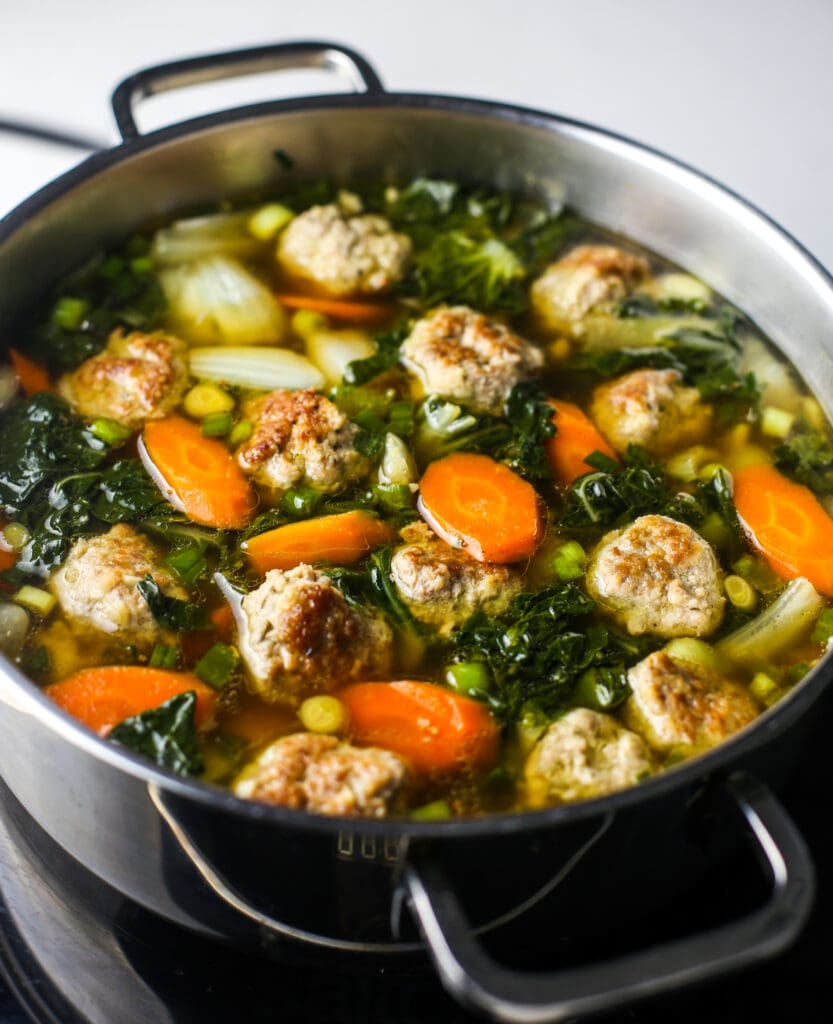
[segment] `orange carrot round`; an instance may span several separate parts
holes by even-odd
[[[13,368],[24,394],[28,397],[37,393],[51,390],[51,382],[46,369],[15,349],[10,347],[9,354]]]
[[[247,523],[257,503],[256,496],[248,480],[222,441],[203,436],[199,425],[177,415],[165,419],[147,422],[142,437],[144,452],[151,464],[149,470],[156,470],[164,485],[160,487],[167,498],[177,505],[194,521],[220,529],[242,529]]]
[[[252,567],[261,574],[273,569],[291,569],[304,562],[330,561],[339,564],[349,564],[359,560],[376,547],[391,540],[395,533],[388,524],[364,511],[355,510],[345,513],[324,516],[289,524],[255,536],[242,545]]]
[[[564,401],[551,399],[550,403],[555,411],[556,434],[546,442],[547,454],[556,481],[566,488],[578,477],[594,469],[583,460],[596,450],[611,458],[616,459],[615,453],[589,418],[577,405]]]
[[[504,465],[484,455],[465,453],[454,453],[429,465],[420,482],[419,511],[434,532],[453,546],[464,548],[472,557],[483,562],[510,563],[530,557],[542,538],[544,525],[540,499],[532,486]]]
[[[833,521],[809,489],[788,479],[769,464],[755,464],[733,472],[735,506],[745,531],[775,572],[785,580],[801,576],[807,578],[819,592],[833,597]]]
[[[429,683],[414,681],[357,683],[339,690],[337,696],[349,710],[351,738],[360,743],[380,746],[406,757],[418,772],[448,772],[470,768],[483,769],[493,764],[498,755],[500,731],[497,723],[483,704]]]
[[[351,321],[355,323],[368,324],[381,323],[390,318],[395,310],[391,303],[372,303],[323,297],[291,294],[277,294],[276,298],[281,305],[291,309],[304,309],[323,314],[337,320]]]
[[[119,665],[98,667],[81,670],[45,689],[47,695],[72,716],[100,735],[106,735],[114,726],[130,717],[159,706],[175,696],[193,690],[197,696],[195,718],[198,729],[212,726],[217,699],[217,693],[192,674],[148,667]]]

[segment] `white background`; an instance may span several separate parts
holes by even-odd
[[[307,0],[25,0],[0,0],[0,117],[26,118],[91,134],[110,144],[118,141],[109,108],[109,93],[121,78],[140,67],[192,54],[293,39],[332,39],[365,53],[390,90],[472,95],[524,104],[601,124],[669,152],[718,178],[764,209],[833,269],[833,123],[833,0],[461,0],[387,0]],[[147,126],[247,100],[281,97],[286,90],[330,91],[338,87],[331,78],[268,77],[151,101],[141,112]],[[79,154],[0,134],[0,215],[79,159]]]

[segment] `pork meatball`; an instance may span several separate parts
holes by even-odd
[[[613,531],[604,536],[591,556],[585,583],[591,596],[633,635],[649,633],[663,637],[688,636],[704,637],[714,632],[721,620],[725,602],[718,563],[710,545],[689,526],[664,516],[646,514],[625,528]]]
[[[62,566],[52,576],[49,583],[66,617],[127,642],[148,646],[170,635],[157,622],[136,585],[147,576],[151,576],[166,596],[186,600],[189,596],[162,564],[162,556],[150,541],[127,524],[116,524],[106,534],[79,540],[74,544]]]
[[[475,412],[501,415],[505,401],[515,384],[532,377],[545,361],[542,352],[518,336],[506,326],[464,306],[442,308],[417,322],[400,348],[401,362],[419,378],[426,391],[460,402]]]
[[[404,276],[412,248],[410,240],[406,235],[394,232],[388,220],[382,216],[361,214],[349,215],[335,204],[312,207],[294,218],[280,236],[277,258],[282,271],[288,276],[316,286],[334,296],[345,296],[375,294],[387,291]]]
[[[236,456],[240,467],[267,488],[279,494],[299,485],[306,485],[328,493],[337,492],[366,474],[370,463],[353,445],[359,430],[332,402],[312,389],[299,391],[278,390],[245,404],[244,415],[255,424],[251,437],[240,446]]]
[[[657,457],[667,455],[677,449],[703,441],[710,431],[713,415],[713,407],[703,402],[697,389],[683,385],[681,374],[673,369],[640,369],[600,385],[594,390],[590,410],[591,417],[601,432],[616,451],[624,453],[629,444],[638,444]]]
[[[433,627],[444,637],[478,611],[483,611],[490,615],[501,614],[522,587],[522,577],[520,572],[507,566],[480,562],[438,538],[425,523],[414,523],[400,531],[404,544],[395,550],[391,559],[391,578],[404,602],[417,620]]]
[[[620,726],[612,717],[578,707],[552,723],[533,749],[527,761],[524,774],[528,800],[532,806],[542,806],[555,802],[565,802],[602,795],[632,786],[653,772],[650,750],[640,736]]]
[[[173,336],[159,333],[145,334],[135,332],[125,335],[119,329],[111,335],[105,350],[81,364],[73,373],[64,375],[59,382],[59,391],[81,416],[89,420],[105,417],[115,420],[134,431],[140,429],[147,420],[163,418],[179,404],[188,383],[188,372],[184,342]]]
[[[663,650],[652,653],[628,671],[628,679],[632,692],[625,707],[625,716],[629,725],[643,736],[651,746],[660,751],[666,751],[679,746],[703,749],[716,745],[757,718],[758,709],[749,695],[740,687],[724,679],[704,666],[673,659]]]
[[[233,787],[236,795],[287,807],[332,815],[382,817],[395,807],[409,780],[409,768],[405,761],[394,753],[375,747],[357,748],[332,736],[309,733],[299,733],[284,737],[270,744],[240,776]]]
[[[607,308],[625,298],[630,290],[648,277],[649,267],[646,260],[609,245],[582,245],[572,250],[556,262],[550,264],[532,284],[530,296],[533,313],[545,329],[578,337],[582,335],[582,320],[590,312]]]
[[[250,673],[252,689],[267,701],[296,705],[312,694],[332,691],[350,680],[383,678],[391,667],[393,652],[393,636],[390,627],[382,617],[348,604],[328,576],[304,564],[288,571],[270,570],[263,583],[242,600],[242,625],[239,638],[240,652]]]

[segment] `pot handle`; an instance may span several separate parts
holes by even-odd
[[[443,872],[435,861],[409,859],[403,876],[408,898],[444,986],[457,1000],[510,1024],[554,1024],[579,1016],[618,1008],[625,1004],[678,987],[710,979],[777,954],[795,939],[809,915],[815,891],[815,873],[806,845],[786,811],[770,791],[749,774],[736,773],[722,783],[757,844],[756,851],[772,880],[772,890],[764,906],[731,923],[684,939],[597,964],[548,973],[531,973],[509,970],[491,959],[476,939]]]
[[[140,136],[134,115],[134,108],[141,99],[173,89],[268,71],[315,68],[330,70],[348,78],[355,90],[382,94],[384,88],[377,73],[363,56],[343,45],[327,42],[313,41],[274,44],[207,55],[161,64],[139,71],[125,79],[114,90],[111,102],[117,126],[124,141],[129,141]]]

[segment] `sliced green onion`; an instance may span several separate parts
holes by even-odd
[[[214,689],[221,690],[229,683],[240,663],[240,655],[236,648],[223,643],[215,643],[197,663],[194,669],[195,675]]]
[[[234,398],[226,391],[216,384],[203,382],[196,385],[187,392],[183,401],[184,410],[190,417],[201,420],[213,414],[226,412],[230,412],[235,406]]]
[[[56,326],[72,332],[79,329],[89,309],[89,303],[81,298],[63,297],[57,301],[51,316],[51,321]]]
[[[450,687],[459,693],[466,695],[487,693],[492,685],[492,679],[488,667],[483,662],[461,662],[450,665],[446,670],[446,681]]]
[[[712,671],[719,671],[719,659],[713,647],[704,641],[691,637],[679,637],[671,640],[665,645],[665,653],[674,661],[680,661]]]
[[[121,257],[115,256],[110,256],[103,261],[96,269],[97,275],[108,280],[112,280],[121,274],[125,266],[125,262]]]
[[[230,431],[232,427],[232,417],[230,412],[220,412],[210,414],[203,420],[202,427],[202,434],[206,437],[225,437]]]
[[[410,401],[395,401],[390,406],[388,416],[388,428],[391,433],[400,437],[410,437],[414,430],[414,403]]]
[[[630,694],[630,687],[627,681],[627,674],[624,667],[595,667],[587,670],[580,677],[573,693],[573,700],[577,705],[598,711],[609,710],[624,702]]]
[[[193,585],[199,577],[203,575],[207,568],[207,562],[204,544],[196,543],[172,550],[165,558],[166,565],[173,570],[181,582],[188,586]]]
[[[724,590],[729,600],[733,606],[744,612],[752,612],[758,607],[758,595],[749,582],[740,575],[728,575],[724,581]]]
[[[811,635],[811,640],[816,643],[826,645],[833,635],[833,609],[826,608],[822,611],[817,619]]]
[[[750,692],[759,702],[768,706],[771,703],[780,695],[780,689],[777,683],[767,674],[763,672],[757,672],[753,677],[749,685]]]
[[[408,484],[377,484],[372,489],[373,497],[385,511],[394,512],[413,507],[414,502],[414,493]]]
[[[132,434],[132,430],[114,419],[103,417],[94,421],[89,429],[93,435],[111,447],[118,447],[125,443]]]
[[[154,269],[155,265],[152,259],[148,257],[137,257],[130,260],[130,268],[133,273],[137,275],[142,275],[151,273]]]
[[[411,812],[411,819],[417,821],[431,821],[444,820],[451,817],[451,810],[446,800],[440,799],[421,806],[415,809]]]
[[[14,602],[43,617],[47,617],[56,605],[56,597],[50,592],[28,585],[23,585],[13,598]]]
[[[12,550],[17,552],[22,550],[28,542],[30,538],[30,532],[23,524],[16,522],[12,522],[7,525],[3,531],[3,536],[5,541]]]
[[[345,728],[348,718],[345,706],[336,697],[327,695],[320,695],[305,699],[300,706],[298,713],[299,718],[305,729],[311,732],[326,734],[338,733]]]
[[[553,570],[562,581],[568,581],[580,578],[584,573],[584,568],[587,558],[585,551],[577,541],[569,540],[557,550],[552,562]]]
[[[150,667],[155,667],[167,669],[174,669],[178,667],[179,653],[178,647],[164,644],[155,644],[148,663]]]
[[[248,440],[252,435],[254,428],[252,421],[246,420],[241,420],[233,427],[229,436],[229,442],[234,448]]]
[[[783,582],[764,561],[750,554],[740,556],[732,566],[734,572],[750,582],[758,591],[767,594],[779,589]]]
[[[300,517],[307,517],[312,515],[323,497],[323,493],[313,488],[304,487],[288,490],[281,500],[281,507],[287,514]]]
[[[307,309],[299,309],[291,316],[290,325],[294,333],[302,338],[307,339],[329,328],[329,320],[323,314]],[[312,355],[313,361],[317,363],[317,359]]]
[[[270,203],[260,208],[251,215],[247,223],[248,231],[261,241],[269,241],[277,235],[295,216],[294,212],[289,208],[278,203]]]

